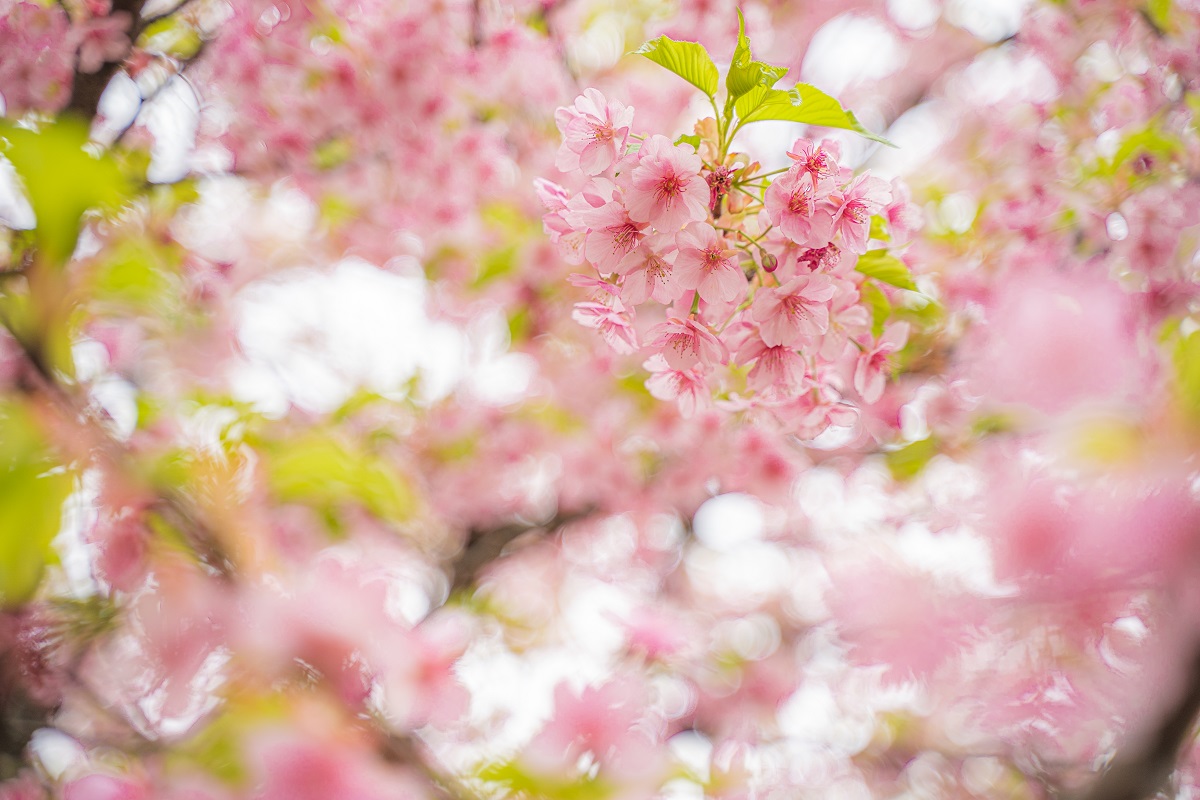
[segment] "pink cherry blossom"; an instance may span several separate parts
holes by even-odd
[[[93,73],[98,71],[106,61],[115,62],[120,61],[130,49],[131,45],[127,34],[131,21],[129,13],[120,11],[107,16],[90,18],[75,31],[80,41],[78,55],[78,66],[83,73]]]
[[[612,165],[623,153],[633,118],[633,109],[616,100],[607,101],[599,91],[589,87],[575,101],[572,107],[559,107],[555,113],[555,121],[564,138],[556,159],[556,165],[563,173],[578,169],[589,175],[598,175]]]
[[[859,254],[866,253],[871,217],[876,214],[892,200],[891,187],[886,181],[868,174],[863,174],[856,178],[846,190],[833,196],[837,208],[834,217],[834,231],[841,233],[843,249]]]
[[[626,354],[631,353],[638,349],[637,337],[629,311],[594,302],[575,303],[571,318],[583,326],[598,330],[601,336],[617,353]]]
[[[584,248],[585,257],[602,273],[607,274],[617,271],[619,264],[637,248],[645,236],[644,227],[631,219],[623,206],[614,201],[597,208],[591,208],[568,213],[567,219],[571,224],[589,229]]]
[[[833,208],[824,200],[829,196],[830,186],[814,184],[812,177],[807,173],[794,173],[790,171],[774,181],[767,190],[764,197],[765,210],[772,224],[778,227],[789,240],[805,247],[817,248],[824,247],[833,236]]]
[[[64,800],[146,800],[149,796],[143,783],[129,779],[94,773],[72,781],[66,786],[63,794]]]
[[[888,325],[882,334],[872,347],[862,352],[856,361],[854,373],[854,387],[866,403],[875,403],[882,395],[884,390],[889,369],[889,356],[901,349],[907,341],[909,326],[904,322],[896,322]]]
[[[675,237],[679,250],[675,265],[675,276],[677,284],[685,290],[695,290],[706,303],[731,302],[741,297],[746,289],[746,278],[737,264],[738,251],[729,247],[713,227],[707,223],[692,223]]]
[[[829,182],[838,178],[840,171],[837,161],[840,156],[840,148],[835,141],[826,140],[818,144],[806,139],[798,139],[786,154],[795,161],[790,171],[798,175],[808,174],[815,185]]]
[[[671,317],[665,322],[650,329],[648,336],[652,338],[648,346],[660,350],[667,364],[674,370],[686,370],[698,364],[707,367],[722,363],[728,358],[728,351],[724,344],[704,326],[693,318],[682,319]]]
[[[656,133],[642,143],[637,164],[632,170],[626,195],[626,203],[631,218],[636,221],[651,224],[661,232],[673,234],[689,222],[697,222],[707,218],[710,192],[707,182],[700,174],[702,163],[700,157],[689,147],[674,144],[666,137]]]
[[[646,387],[652,396],[663,401],[676,401],[681,415],[685,418],[691,418],[699,411],[710,407],[712,403],[711,390],[707,383],[704,373],[698,364],[685,369],[673,369],[661,354],[654,354],[642,365],[650,374],[646,381]]]
[[[786,397],[794,394],[802,388],[806,374],[806,366],[803,358],[790,346],[770,345],[762,338],[756,336],[751,338],[738,350],[737,356],[739,363],[754,363],[747,377],[749,385],[757,391]]]
[[[906,244],[911,241],[916,232],[920,230],[924,223],[924,218],[920,207],[913,203],[910,189],[904,182],[898,179],[893,179],[891,183],[892,200],[887,206],[885,210],[888,223],[888,230],[894,244]]]
[[[608,306],[617,308],[619,310],[623,308],[620,298],[620,291],[618,287],[609,281],[594,276],[581,273],[571,273],[568,277],[568,282],[572,285],[587,290],[590,294],[592,301]]]
[[[639,248],[628,255],[617,268],[623,275],[621,299],[631,305],[638,305],[652,299],[665,305],[674,301],[683,290],[677,286],[673,276],[673,264],[677,251],[674,238],[666,234],[654,234],[643,241]]]
[[[805,339],[823,335],[829,327],[829,302],[836,291],[830,276],[815,274],[801,274],[781,286],[757,294],[753,308],[753,318],[759,323],[763,340],[768,346],[785,345],[793,347],[800,345]]]

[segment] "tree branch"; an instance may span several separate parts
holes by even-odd
[[[452,576],[451,593],[463,590],[473,585],[479,574],[486,566],[500,558],[505,547],[524,534],[540,530],[552,532],[572,522],[587,518],[597,511],[593,506],[575,511],[559,513],[551,520],[543,524],[530,524],[514,523],[486,530],[471,530],[467,545],[449,565],[448,569]]]
[[[1177,700],[1155,728],[1143,738],[1120,750],[1108,770],[1085,792],[1077,796],[1074,800],[1142,800],[1153,797],[1166,783],[1175,769],[1185,742],[1195,727],[1197,714],[1200,710],[1200,644],[1193,653],[1185,687]]]

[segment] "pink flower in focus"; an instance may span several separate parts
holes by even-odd
[[[747,377],[749,386],[759,393],[775,393],[787,396],[796,393],[803,385],[807,373],[803,358],[790,346],[770,346],[757,336],[751,338],[738,350],[737,357],[740,363],[755,362]]]
[[[639,248],[624,259],[618,269],[624,276],[621,294],[622,300],[631,305],[638,305],[652,299],[665,305],[674,301],[682,291],[673,278],[673,263],[677,250],[673,237],[666,234],[656,234],[645,239]]]
[[[769,219],[789,240],[806,247],[819,248],[828,244],[833,235],[833,215],[822,201],[829,195],[830,189],[814,183],[810,175],[788,172],[773,182],[766,192],[764,198],[765,209]]]
[[[631,218],[636,221],[651,224],[661,232],[676,232],[687,223],[701,221],[708,217],[710,191],[707,182],[700,174],[702,163],[701,157],[689,148],[674,145],[666,136],[653,135],[642,144],[637,164],[632,170],[629,188],[626,193],[626,203]]]
[[[709,303],[730,302],[741,298],[746,289],[746,278],[737,264],[737,250],[728,248],[723,239],[712,226],[706,223],[692,223],[675,237],[680,251],[676,259],[675,277],[679,287],[685,290],[696,290],[704,301]]]
[[[601,207],[570,212],[566,216],[567,221],[575,226],[589,229],[583,250],[588,260],[604,275],[618,270],[619,263],[637,248],[646,234],[640,225],[631,219],[623,206],[615,200]]]
[[[842,234],[843,249],[859,254],[866,253],[870,227],[870,219],[888,204],[892,197],[890,185],[885,181],[865,173],[856,179],[843,193],[834,197],[837,209],[834,215],[834,231]]]
[[[728,358],[728,351],[724,344],[705,327],[693,318],[682,319],[671,317],[665,322],[651,328],[647,335],[654,337],[649,346],[660,350],[668,366],[676,370],[685,370],[699,364],[706,367],[725,362]]]
[[[889,370],[888,356],[902,348],[907,341],[909,326],[904,322],[897,322],[887,326],[873,348],[861,353],[856,363],[854,375],[854,387],[866,403],[874,403],[882,396]]]
[[[536,194],[543,207],[549,212],[566,210],[570,195],[564,187],[551,181],[538,177],[533,181]]]
[[[628,311],[610,307],[601,303],[585,302],[575,304],[571,318],[583,326],[596,329],[613,350],[621,354],[631,353],[638,349],[637,337]]]
[[[633,117],[633,109],[616,100],[607,101],[597,89],[589,88],[575,100],[573,107],[559,107],[555,113],[555,121],[564,138],[556,157],[556,166],[560,171],[569,172],[578,169],[589,175],[598,175],[614,163],[625,147]]]
[[[841,153],[837,143],[827,140],[817,144],[805,139],[798,139],[787,155],[795,161],[790,171],[799,174],[808,174],[815,185],[838,178],[839,173],[838,158]]]
[[[763,341],[769,346],[783,345],[798,346],[805,338],[819,336],[825,333],[829,324],[829,303],[834,294],[835,288],[830,276],[817,274],[801,274],[776,289],[758,293],[753,309],[753,318],[759,323]]]
[[[588,290],[593,301],[606,305],[620,308],[621,306],[618,287],[609,282],[591,275],[580,273],[571,273],[568,277],[568,281],[571,285]]]
[[[677,401],[681,415],[685,418],[691,418],[698,410],[711,406],[711,393],[701,368],[697,366],[681,370],[671,368],[662,355],[655,354],[648,359],[642,366],[651,373],[645,384],[652,397],[665,401]]]

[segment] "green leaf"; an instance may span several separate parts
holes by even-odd
[[[187,15],[179,14],[171,14],[152,23],[142,32],[138,39],[139,47],[150,52],[163,54],[181,60],[188,60],[197,55],[203,44],[199,31],[188,21]]]
[[[898,480],[907,480],[916,476],[938,452],[938,443],[932,436],[909,444],[885,454],[887,465],[894,478]]]
[[[644,56],[678,75],[704,92],[711,98],[715,96],[719,83],[719,72],[705,48],[700,43],[675,41],[664,35],[642,45],[635,53]]]
[[[478,775],[485,780],[507,786],[520,796],[543,798],[547,800],[603,800],[613,795],[614,787],[604,777],[584,775],[572,780],[564,777],[543,775],[526,769],[516,761],[488,764]]]
[[[88,125],[74,118],[63,118],[36,131],[18,127],[8,121],[0,120],[0,151],[13,165],[22,182],[36,219],[35,240],[41,256],[58,265],[65,264],[73,252],[81,227],[82,216],[87,210],[97,207],[117,207],[130,193],[130,188],[116,163],[109,156],[95,157],[84,149],[89,137]]]
[[[1190,416],[1194,423],[1200,424],[1200,331],[1194,331],[1186,337],[1182,337],[1177,341],[1173,355],[1175,371],[1175,386],[1177,399],[1183,411]]]
[[[696,134],[683,134],[675,140],[674,144],[677,145],[684,143],[691,145],[699,153],[701,142],[701,137]]]
[[[898,258],[883,249],[869,251],[858,258],[856,270],[869,277],[899,288],[913,291],[917,290],[910,271],[906,265]]]
[[[1172,21],[1172,0],[1148,0],[1144,10],[1145,17],[1154,27],[1160,36],[1174,32],[1175,27]]]
[[[273,491],[282,501],[303,503],[322,509],[334,508],[349,502],[359,503],[380,519],[398,522],[408,519],[415,511],[416,499],[407,481],[381,457],[358,446],[317,432],[299,439],[279,444],[269,458],[268,480]]]
[[[892,308],[891,304],[884,292],[872,282],[864,282],[860,290],[863,301],[871,308],[873,317],[872,332],[875,337],[879,337],[882,333],[885,325],[891,314]]]
[[[770,88],[787,73],[788,68],[776,66],[753,60],[750,42],[745,33],[745,23],[742,11],[738,8],[739,31],[737,44],[726,80],[726,85],[730,98],[736,99],[756,87]]]
[[[890,241],[891,237],[888,231],[888,224],[885,218],[878,214],[872,216],[870,220],[869,239],[873,239],[883,241]]]
[[[852,112],[844,109],[836,99],[809,84],[798,84],[793,88],[787,91],[758,86],[750,90],[735,101],[735,110],[742,123],[769,120],[779,120],[832,128],[851,130],[867,138],[892,147],[896,146],[884,137],[871,132],[861,125]]]
[[[168,310],[176,314],[180,313],[179,304],[182,291],[176,278],[183,261],[182,251],[176,244],[158,242],[146,237],[130,237],[115,244],[98,265],[90,288],[92,297],[102,303],[143,311]]]
[[[41,439],[39,427],[28,409],[16,403],[0,403],[0,607],[10,607],[24,603],[37,591],[46,564],[56,558],[51,543],[61,527],[62,506],[74,487],[74,477],[56,463],[46,443]]]
[[[1123,140],[1111,159],[1105,159],[1100,162],[1096,171],[1099,176],[1111,178],[1127,163],[1140,156],[1147,155],[1168,161],[1173,159],[1182,149],[1183,145],[1177,138],[1164,132],[1152,123],[1144,129],[1132,133]]]

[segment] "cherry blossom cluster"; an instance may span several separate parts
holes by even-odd
[[[70,5],[70,14],[61,5],[4,0],[0,4],[0,52],[22,54],[21,58],[0,58],[0,115],[14,116],[31,110],[52,112],[61,109],[70,99],[75,70],[86,75],[97,72],[106,61],[119,60],[129,49],[128,29],[131,21],[128,12],[113,12],[110,3],[104,0]]]
[[[768,173],[739,153],[721,158],[715,119],[699,122],[696,136],[674,142],[661,134],[632,134],[633,109],[589,87],[570,107],[559,108],[555,118],[564,138],[555,165],[583,185],[576,193],[544,179],[538,182],[546,230],[567,262],[592,266],[594,274],[576,274],[572,280],[592,295],[575,306],[574,320],[597,331],[616,352],[646,355],[647,387],[658,399],[675,400],[686,415],[710,404],[714,395],[727,407],[765,406],[810,435],[854,419],[850,398],[869,404],[879,399],[892,366],[888,357],[904,346],[909,329],[904,321],[878,326],[861,290],[867,276],[854,268],[862,255],[905,240],[919,223],[903,189],[868,173],[857,175],[840,163],[837,142],[799,139],[787,154],[792,166]],[[639,327],[639,305],[656,321]]]

